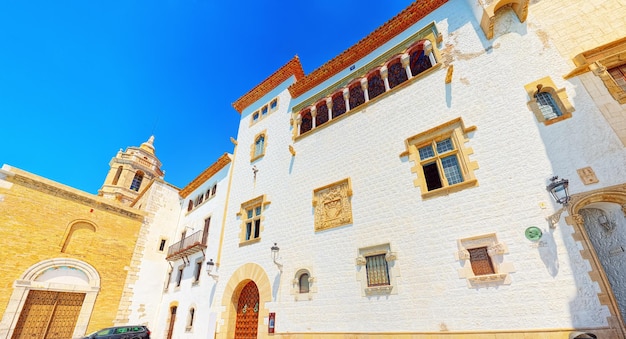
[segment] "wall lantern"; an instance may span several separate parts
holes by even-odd
[[[207,274],[211,277],[216,281],[218,280],[219,276],[219,275],[212,273],[215,267],[215,262],[214,264],[213,259],[210,259],[207,263]]]
[[[274,243],[274,244],[271,248],[271,252],[273,261],[277,266],[280,272],[282,273],[282,264],[281,264],[277,261],[279,257],[279,250],[280,250],[276,243]]]
[[[550,178],[551,182],[546,188],[550,193],[557,203],[559,203],[563,205],[567,205],[570,199],[568,188],[568,179],[562,179],[558,180],[558,176],[554,176]]]

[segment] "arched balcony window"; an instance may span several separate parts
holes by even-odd
[[[368,76],[368,89],[369,99],[371,100],[376,97],[385,92],[385,85],[380,73],[380,69],[375,71]]]
[[[545,119],[548,120],[556,118],[563,115],[551,93],[547,92],[538,92],[535,96],[538,106]]]
[[[350,109],[353,109],[364,103],[365,103],[365,99],[364,94],[360,81],[357,81],[357,82],[349,87],[349,105]]]
[[[335,118],[345,113],[346,111],[345,101],[343,95],[344,94],[340,91],[333,96],[332,101],[332,117]]]
[[[325,100],[321,101],[323,102],[318,103],[316,107],[317,111],[316,118],[316,126],[320,126],[321,125],[328,121],[329,116],[328,113],[328,107]]]
[[[130,189],[137,192],[139,189],[141,185],[144,175],[145,174],[141,171],[137,171],[135,174],[135,175],[131,184]]]
[[[432,61],[430,55],[432,52],[431,48],[429,52],[425,50],[425,46],[427,47],[431,44],[423,39],[417,43],[409,52],[410,58],[410,68],[412,76],[415,76],[424,71],[432,67]]]
[[[402,65],[400,58],[397,58],[389,64],[388,68],[388,72],[389,88],[393,88],[402,83],[408,80],[405,68]]]
[[[304,134],[312,129],[312,118],[310,110],[306,110],[305,112],[301,114],[302,119],[300,129],[300,134]]]

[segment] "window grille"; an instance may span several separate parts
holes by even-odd
[[[384,254],[377,254],[379,255],[367,256],[366,261],[367,281],[368,287],[389,285],[390,283],[387,262]]]

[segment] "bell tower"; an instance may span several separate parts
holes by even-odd
[[[120,150],[110,161],[110,169],[102,186],[98,193],[99,195],[112,200],[116,200],[125,205],[130,205],[141,192],[156,178],[162,179],[164,174],[161,168],[161,163],[155,155],[154,143],[154,136],[151,136],[146,142],[142,143],[140,147],[133,146],[129,147],[124,151]]]

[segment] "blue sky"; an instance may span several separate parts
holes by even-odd
[[[165,180],[182,188],[225,152],[234,151],[229,137],[236,137],[240,116],[231,104],[297,54],[307,74],[345,50],[408,6],[412,1],[326,0],[301,1],[122,0],[67,0],[63,1],[35,0],[2,0],[0,4],[0,164],[7,164],[94,194],[101,186],[109,168],[109,162],[119,149],[139,145],[154,134],[156,152],[166,172]]]

